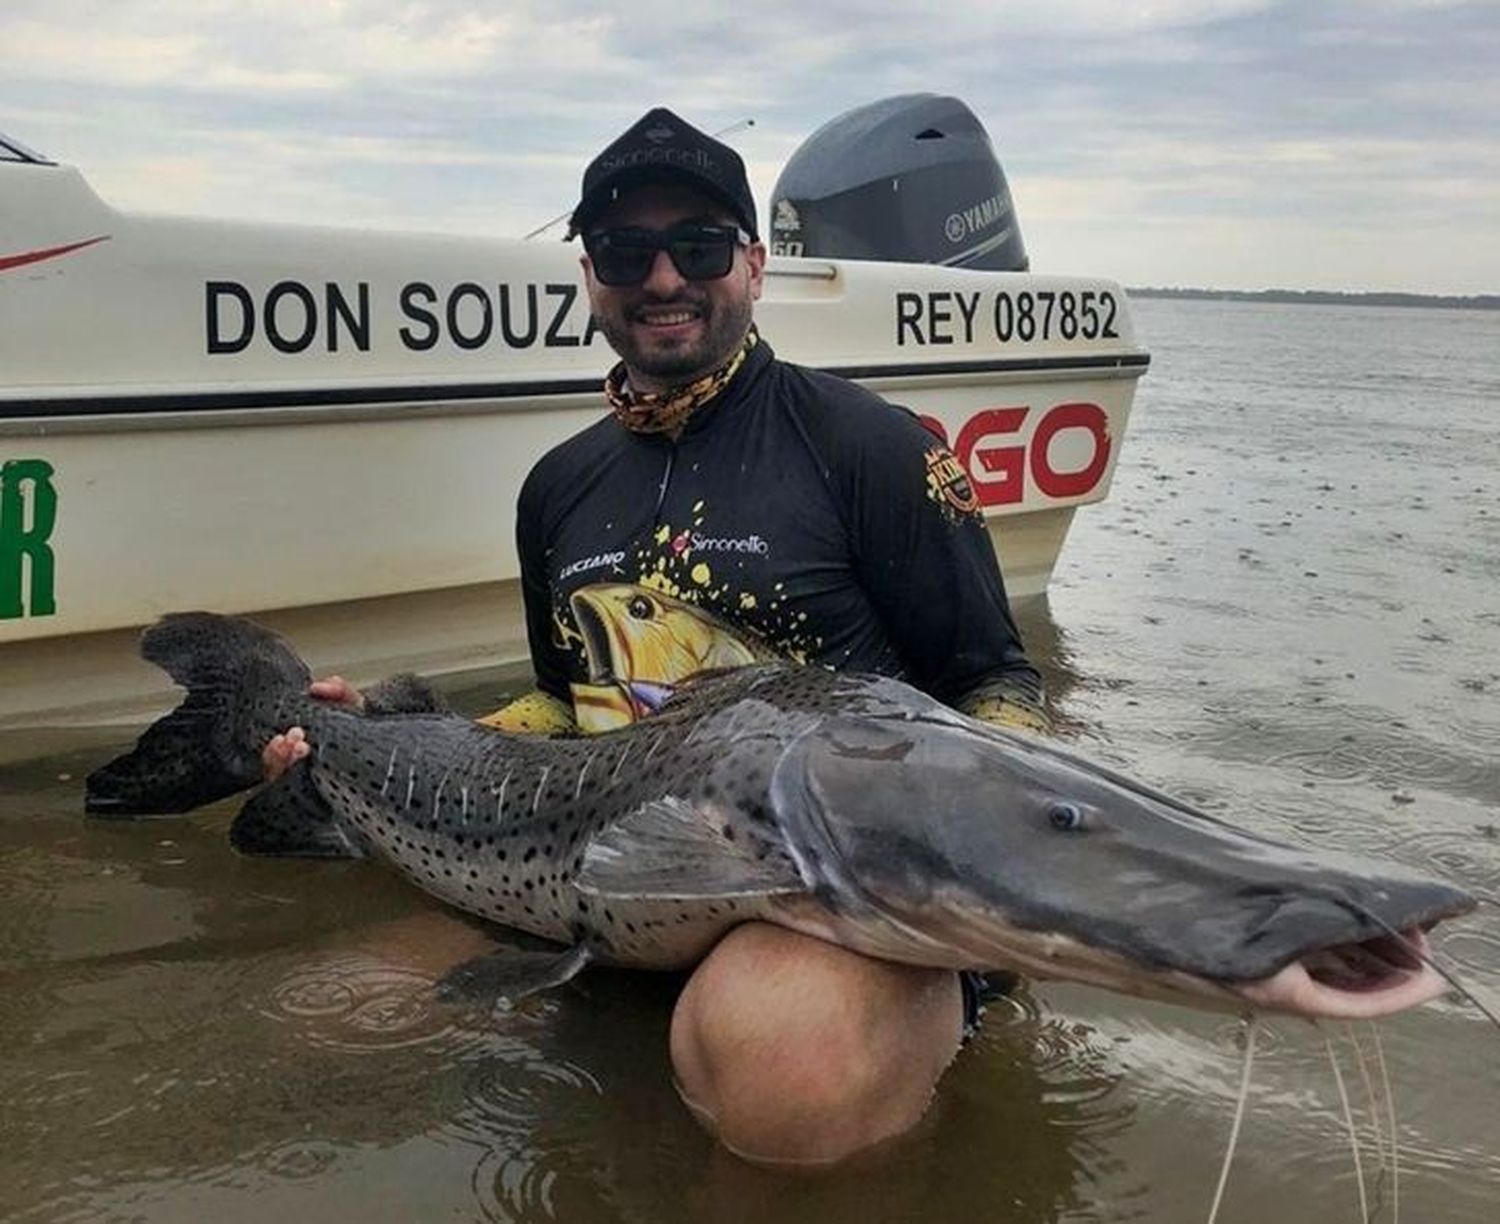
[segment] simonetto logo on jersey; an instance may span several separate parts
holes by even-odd
[[[769,543],[757,534],[740,537],[712,537],[696,531],[682,531],[671,539],[670,546],[674,555],[681,555],[689,551],[701,553],[724,553],[768,557],[771,551]]]
[[[626,557],[625,551],[603,553],[570,562],[562,567],[558,574],[558,581],[562,582],[575,576],[607,568],[616,571],[621,570]]]

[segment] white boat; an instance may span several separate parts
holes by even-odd
[[[252,614],[292,636],[316,666],[363,678],[399,667],[440,674],[525,658],[513,541],[515,492],[535,459],[604,411],[600,383],[613,355],[590,323],[574,245],[140,215],[110,208],[77,171],[0,139],[0,730],[135,720],[166,699],[161,676],[135,656],[137,631],[166,611],[196,608]],[[1016,599],[1043,592],[1077,506],[1105,498],[1146,354],[1137,343],[1124,293],[1110,280],[904,263],[773,255],[757,322],[779,356],[849,376],[928,417],[967,468]]]

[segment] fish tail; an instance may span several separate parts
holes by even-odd
[[[200,612],[167,615],[143,634],[140,654],[166,671],[188,693],[179,706],[147,728],[133,749],[88,775],[84,810],[99,817],[183,812],[250,787],[263,779],[262,752],[266,740],[278,730],[278,712],[306,692],[312,674],[282,637],[246,620]]]

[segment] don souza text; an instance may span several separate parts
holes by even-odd
[[[511,349],[579,347],[592,344],[597,331],[587,304],[576,282],[482,284],[470,281],[440,287],[418,280],[404,284],[390,304],[373,301],[369,283],[310,285],[290,278],[258,290],[233,280],[205,281],[204,311],[206,352],[210,355],[231,355],[262,345],[281,353],[367,351],[394,325],[396,340],[409,350],[422,352],[445,346],[467,351],[495,346]]]

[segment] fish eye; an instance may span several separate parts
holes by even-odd
[[[643,596],[637,595],[632,597],[627,605],[627,612],[633,618],[642,620],[651,618],[653,611],[652,604]]]
[[[1048,820],[1055,830],[1068,832],[1081,830],[1084,825],[1084,816],[1082,811],[1076,804],[1064,801],[1052,803],[1048,810]]]

